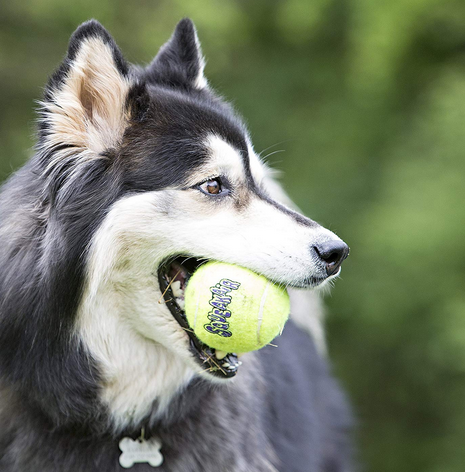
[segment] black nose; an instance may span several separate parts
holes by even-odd
[[[342,263],[349,253],[349,248],[343,241],[339,240],[335,240],[333,241],[329,241],[315,245],[313,247],[318,256],[323,262],[325,266],[327,275],[329,276],[335,274],[339,269]]]

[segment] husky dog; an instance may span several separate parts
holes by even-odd
[[[329,373],[325,357],[321,352],[317,307],[304,311],[316,299],[301,290],[319,286],[338,275],[349,248],[334,234],[296,212],[253,149],[248,132],[235,112],[212,91],[203,75],[204,63],[193,22],[184,18],[148,68],[129,66],[109,33],[96,21],[85,22],[72,36],[64,62],[50,78],[41,103],[36,155],[5,184],[0,195],[0,466],[1,472],[108,472],[130,467],[138,471],[202,472],[351,471],[348,432],[351,422],[343,396]],[[183,293],[190,274],[203,262],[211,259],[241,265],[291,289],[293,319],[273,346],[245,355],[217,352],[199,341],[187,326],[183,309]]]

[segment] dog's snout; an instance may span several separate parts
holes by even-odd
[[[343,241],[339,240],[332,240],[317,244],[312,247],[318,256],[324,263],[327,275],[330,276],[336,273],[339,269],[342,263],[349,253],[349,247]]]

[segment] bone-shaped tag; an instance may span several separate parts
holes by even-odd
[[[119,458],[120,465],[124,468],[130,468],[136,463],[147,463],[153,467],[157,467],[161,465],[163,461],[163,457],[160,451],[161,447],[161,442],[156,438],[152,438],[149,440],[140,439],[134,440],[125,436],[119,443],[119,447],[122,452]]]

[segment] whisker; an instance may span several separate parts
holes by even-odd
[[[274,144],[270,146],[269,146],[258,153],[259,156],[262,157],[262,154],[268,150],[276,146],[283,144],[287,142],[289,142],[289,140],[285,140]]]
[[[273,155],[278,153],[285,152],[285,150],[283,149],[279,150],[277,150],[269,153],[265,156],[264,156],[260,158],[264,161],[266,161],[266,159]]]

